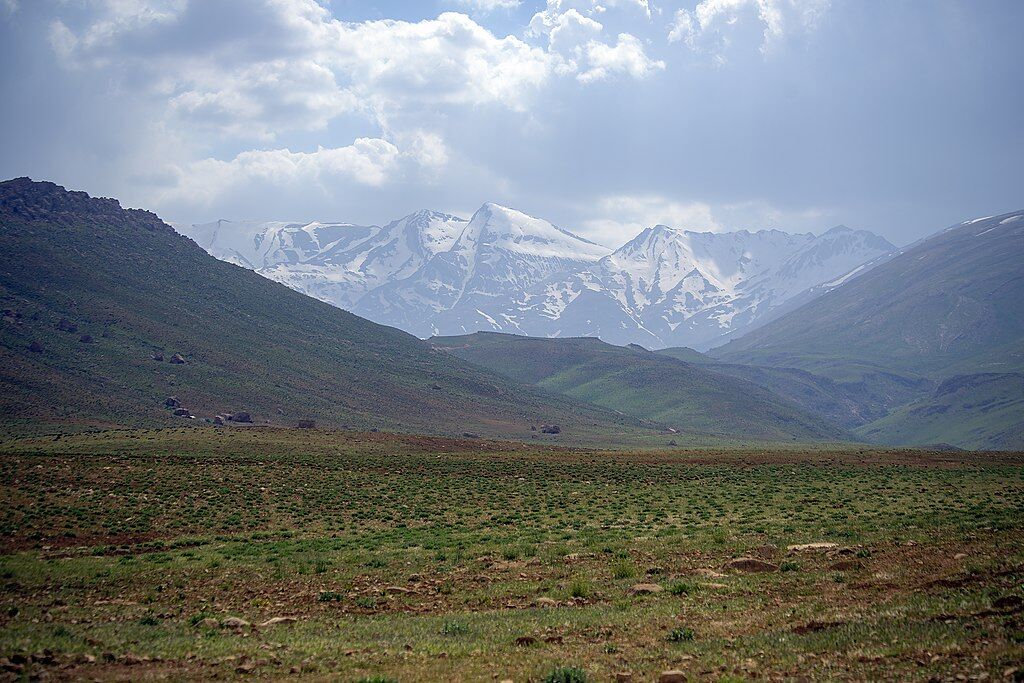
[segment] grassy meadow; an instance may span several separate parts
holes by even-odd
[[[17,679],[39,675],[106,680],[303,677],[314,681],[655,681],[667,670],[681,670],[689,680],[801,679],[1013,680],[1024,655],[1024,457],[1018,454],[929,453],[895,450],[759,450],[610,452],[488,441],[344,431],[186,428],[25,438],[0,442],[0,676]]]

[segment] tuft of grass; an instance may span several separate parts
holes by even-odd
[[[637,572],[635,565],[630,560],[620,560],[613,565],[612,570],[612,574],[615,579],[627,579],[635,577]]]
[[[441,629],[441,634],[447,636],[453,636],[464,635],[469,632],[469,627],[464,621],[445,621]]]
[[[318,602],[338,602],[343,600],[344,596],[342,593],[334,591],[321,591],[317,597]]]
[[[568,590],[570,597],[577,598],[588,598],[592,593],[592,586],[589,580],[584,575],[576,575],[570,582]]]
[[[667,642],[676,643],[689,642],[694,640],[695,635],[692,629],[685,627],[676,627],[669,632],[666,638]]]
[[[543,679],[543,683],[585,683],[589,680],[585,671],[581,668],[573,666],[574,667],[558,667],[553,670]]]

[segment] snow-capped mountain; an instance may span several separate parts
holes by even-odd
[[[436,254],[449,250],[462,233],[466,220],[434,211],[420,211],[380,227],[340,223],[218,222],[193,226],[183,232],[214,256],[249,268],[300,291],[343,308],[350,309],[369,291],[389,282],[405,278],[414,273]]]
[[[352,310],[357,314],[404,329],[420,336],[482,330],[524,331],[516,321],[522,295],[536,284],[559,274],[580,271],[611,251],[562,229],[548,222],[489,202],[477,211],[448,251],[436,254],[416,273],[404,279],[398,279],[368,294]]]
[[[890,243],[875,234],[839,226],[819,236],[770,230],[713,233],[678,230],[660,225],[647,229],[614,251],[521,212],[488,202],[468,220],[437,212],[421,211],[381,227],[334,223],[233,223],[225,221],[195,226],[183,231],[217,257],[243,265],[294,288],[378,322],[398,327],[422,337],[488,330],[542,336],[596,336],[615,344],[638,343],[651,348],[683,345],[705,350],[770,321],[797,301],[804,302],[861,274],[896,250]]]
[[[659,225],[648,229],[588,269],[571,273],[532,289],[519,325],[527,332],[552,336],[596,336],[613,343],[639,343],[653,348],[684,345],[703,350],[775,318],[776,309],[824,281],[846,274],[864,263],[894,250],[892,245],[872,233],[837,226],[820,237],[809,234],[795,235],[776,230],[717,233],[681,231]]]

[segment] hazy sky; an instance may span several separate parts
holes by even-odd
[[[184,222],[248,218],[383,222],[423,207],[470,215],[483,201],[496,201],[538,215],[613,247],[658,221],[679,228],[722,230],[769,227],[817,232],[839,223],[870,229],[901,245],[966,218],[1024,208],[1024,3],[1019,0],[551,0],[395,0],[0,0],[0,177],[29,175],[157,211],[166,220]]]

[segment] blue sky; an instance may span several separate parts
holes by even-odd
[[[774,228],[818,232],[840,223],[877,232],[902,245],[963,219],[1023,208],[1024,2],[923,0],[448,0],[393,2],[289,0],[0,0],[1,177],[29,175],[157,211],[167,221],[194,222],[221,218],[316,219],[379,223],[423,207],[468,214],[485,201],[497,201],[543,217],[613,247],[652,223],[711,230]]]

